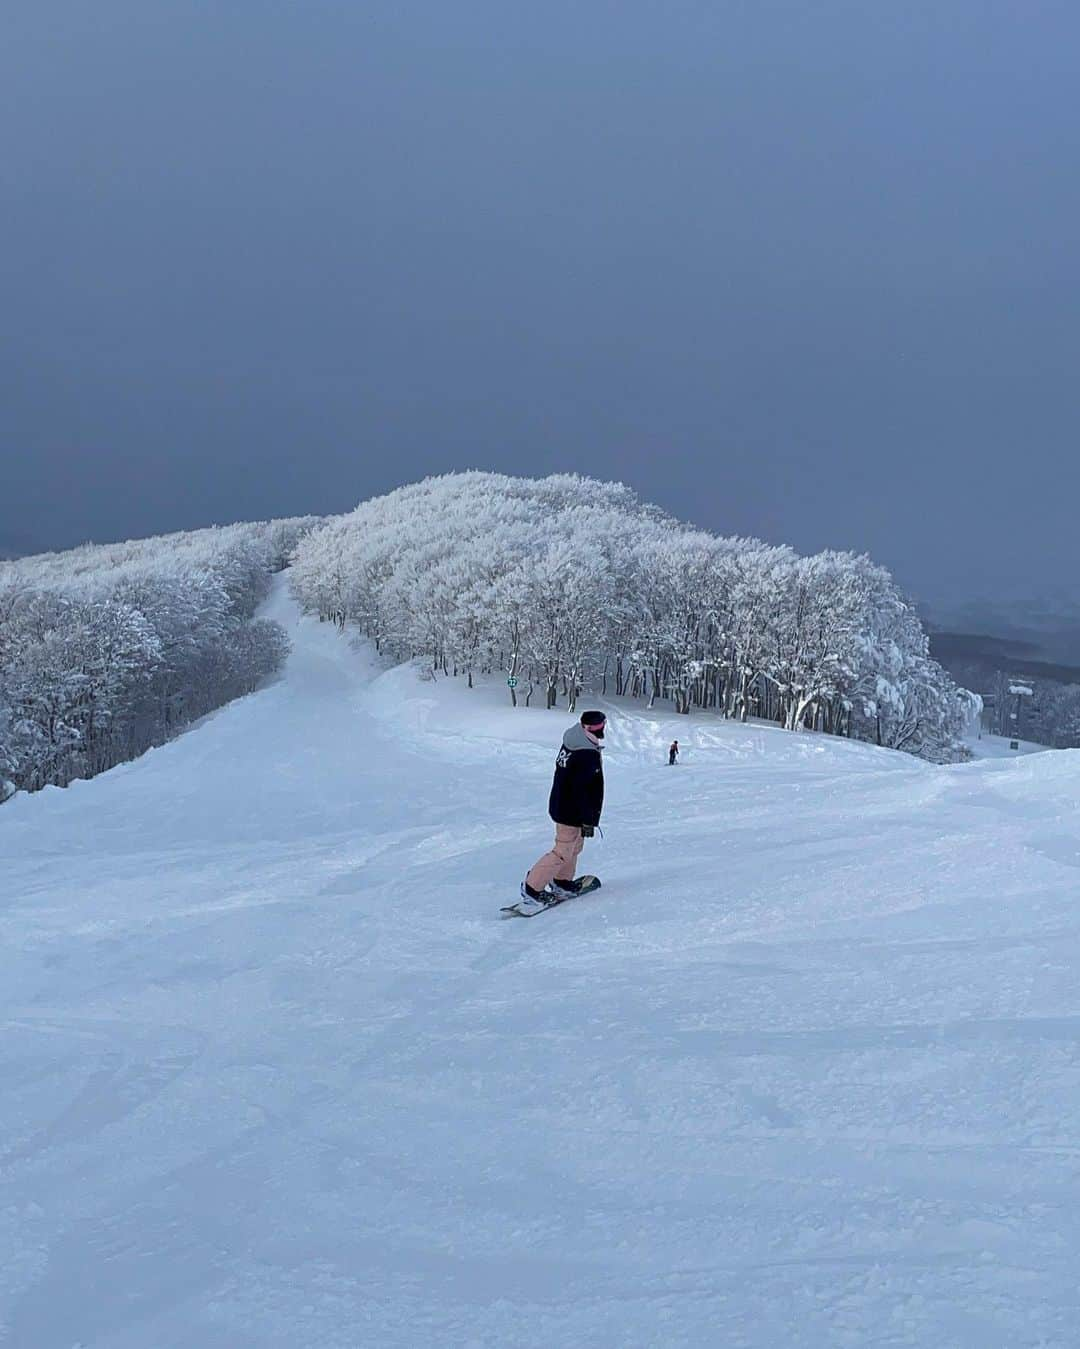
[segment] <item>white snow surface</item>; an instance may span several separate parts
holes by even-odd
[[[602,875],[603,890],[528,921],[497,917],[551,834],[545,811],[553,758],[569,715],[505,707],[506,688],[420,682],[411,667],[381,673],[373,655],[294,611],[280,581],[266,611],[285,623],[296,646],[282,679],[131,765],[1,807],[0,1345],[26,1349],[345,1349],[361,1346],[909,1346],[1019,1349],[1080,1344],[1080,752],[1061,752],[942,768],[841,740],[610,705],[605,838],[587,846],[582,868]],[[665,747],[677,734],[684,761],[669,769]]]

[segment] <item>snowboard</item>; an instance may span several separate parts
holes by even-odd
[[[526,918],[532,917],[564,902],[568,899],[579,898],[600,888],[601,882],[597,877],[590,875],[579,877],[583,886],[575,896],[561,896],[549,891],[544,892],[541,899],[534,907],[533,901],[521,899],[512,905],[503,907],[500,911],[504,917],[516,916]]]

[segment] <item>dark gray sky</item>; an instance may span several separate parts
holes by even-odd
[[[701,525],[797,545],[865,548],[921,594],[986,590],[1002,579],[1074,574],[1080,564],[1078,360],[1080,356],[1080,9],[1073,0],[849,0],[544,0],[228,0],[7,0],[0,60],[0,357],[0,539],[42,548],[251,517],[349,509],[359,499],[432,472],[475,466],[529,474],[569,469],[626,480],[644,496]]]

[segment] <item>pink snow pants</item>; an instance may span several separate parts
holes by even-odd
[[[580,826],[556,824],[554,847],[537,861],[526,877],[526,882],[533,890],[542,891],[553,879],[568,880],[574,877],[577,859],[583,847],[583,839]]]

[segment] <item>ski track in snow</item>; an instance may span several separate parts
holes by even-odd
[[[0,1023],[0,1346],[24,1349],[346,1349],[362,1346],[908,1346],[1020,1349],[1079,1345],[1080,1192],[1080,753],[1045,754],[938,769],[865,745],[611,705],[605,833],[582,857],[605,887],[525,924],[497,918],[550,834],[544,813],[552,760],[568,715],[505,708],[505,690],[420,682],[408,667],[380,674],[370,654],[293,610],[280,579],[266,612],[284,622],[296,646],[282,680],[214,715],[177,741],[89,782],[19,798],[0,809]],[[664,751],[676,734],[685,760],[669,770]]]

